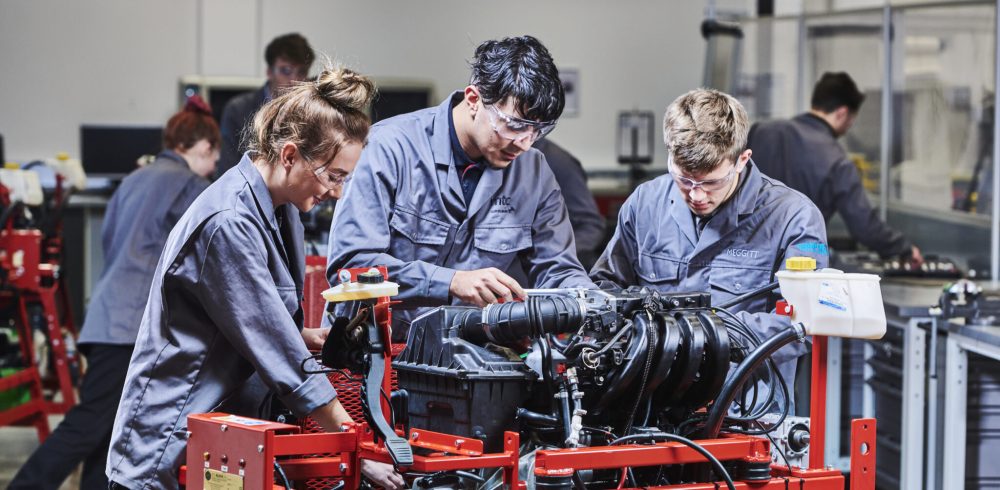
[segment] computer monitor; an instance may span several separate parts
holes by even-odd
[[[144,155],[155,155],[162,150],[162,126],[128,125],[81,125],[80,142],[80,153],[83,166],[88,175],[125,175],[137,168],[137,160]]]
[[[179,84],[180,92],[179,103],[182,107],[187,98],[196,94],[201,96],[210,106],[213,112],[213,116],[220,125],[223,110],[225,106],[232,98],[245,93],[259,90],[263,85],[265,80],[258,77],[242,77],[202,76],[193,75],[181,77]]]
[[[432,90],[429,86],[380,86],[371,108],[372,123],[398,115],[404,114],[429,107],[434,102],[431,100]]]

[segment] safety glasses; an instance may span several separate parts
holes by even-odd
[[[733,164],[729,172],[722,178],[699,181],[680,176],[671,156],[668,162],[668,171],[682,190],[688,192],[697,187],[708,193],[719,191],[725,188],[732,180],[736,173],[737,164]]]
[[[527,140],[530,144],[542,138],[553,130],[556,124],[555,121],[540,122],[527,120],[515,117],[504,113],[494,105],[484,105],[489,111],[491,125],[496,133],[502,137],[511,141],[518,141]]]

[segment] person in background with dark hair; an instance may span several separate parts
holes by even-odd
[[[839,212],[854,239],[883,256],[909,256],[917,265],[923,260],[919,249],[881,220],[867,198],[857,169],[837,140],[851,128],[865,97],[847,73],[824,73],[813,89],[810,111],[792,119],[757,123],[750,129],[747,146],[755,152],[755,161],[762,172],[803,193],[815,203],[828,224],[834,213]]]
[[[238,163],[242,155],[248,149],[243,137],[244,130],[260,107],[297,82],[306,81],[310,69],[315,59],[315,54],[305,37],[297,33],[290,33],[275,38],[266,46],[265,53],[267,83],[258,90],[239,95],[228,101],[223,110],[221,119],[222,149],[216,177],[220,176],[230,168]]]
[[[57,489],[80,462],[84,464],[80,489],[107,489],[108,481],[104,472],[115,414],[153,278],[153,271],[170,231],[194,200],[209,184],[207,177],[214,173],[220,141],[219,129],[206,103],[196,96],[190,99],[184,109],[170,118],[164,130],[164,149],[153,162],[127,176],[109,201],[102,229],[104,269],[88,305],[86,316],[78,342],[89,364],[80,388],[80,403],[71,409],[55,430],[22,466],[9,487],[13,489]]]
[[[594,287],[577,259],[572,227],[558,185],[542,154],[530,146],[553,129],[565,103],[557,69],[547,49],[534,37],[524,36],[484,42],[476,49],[470,85],[450,95],[439,106],[387,119],[374,126],[353,178],[338,206],[332,222],[327,277],[336,284],[338,268],[387,265],[390,279],[400,284],[399,305],[394,308],[394,340],[404,340],[410,321],[428,307],[460,303],[480,306],[526,296],[521,286],[505,272],[514,260],[521,261],[533,287]]]
[[[605,218],[600,214],[593,195],[587,185],[587,175],[580,161],[573,155],[547,137],[536,141],[533,147],[541,152],[553,173],[559,186],[567,208],[575,239],[578,259],[585,268],[591,267],[603,249],[605,230]]]

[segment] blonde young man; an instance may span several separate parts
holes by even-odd
[[[746,111],[734,97],[714,90],[698,89],[680,96],[667,109],[664,121],[664,139],[668,154],[669,174],[640,185],[621,208],[615,233],[590,275],[601,286],[642,285],[662,292],[709,291],[715,305],[762,287],[775,280],[774,273],[784,266],[785,257],[808,256],[815,258],[818,267],[828,266],[825,226],[822,214],[805,196],[762,174],[751,159],[752,151],[746,148],[749,123]],[[788,317],[775,315],[767,295],[741,302],[729,309],[764,339],[789,325]],[[807,344],[797,343],[780,350],[774,358],[788,385],[794,378],[796,358],[807,352]]]

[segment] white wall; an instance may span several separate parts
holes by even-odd
[[[8,159],[23,160],[48,156],[60,150],[79,154],[78,129],[81,123],[162,124],[177,107],[177,78],[190,74],[263,76],[262,49],[273,36],[297,30],[307,37],[315,48],[375,77],[420,79],[433,82],[440,96],[464,86],[468,77],[467,61],[478,43],[486,39],[526,33],[538,36],[549,48],[559,66],[575,68],[580,72],[580,116],[563,119],[552,138],[577,155],[588,168],[615,168],[615,128],[618,110],[654,110],[659,118],[671,99],[700,84],[705,47],[698,30],[707,1],[659,0],[630,0],[622,3],[597,0],[418,1],[376,0],[104,0],[83,2],[66,0],[0,0],[0,132],[5,138]],[[657,165],[664,165],[663,149],[658,147]],[[721,3],[725,6],[747,4],[742,0]]]

